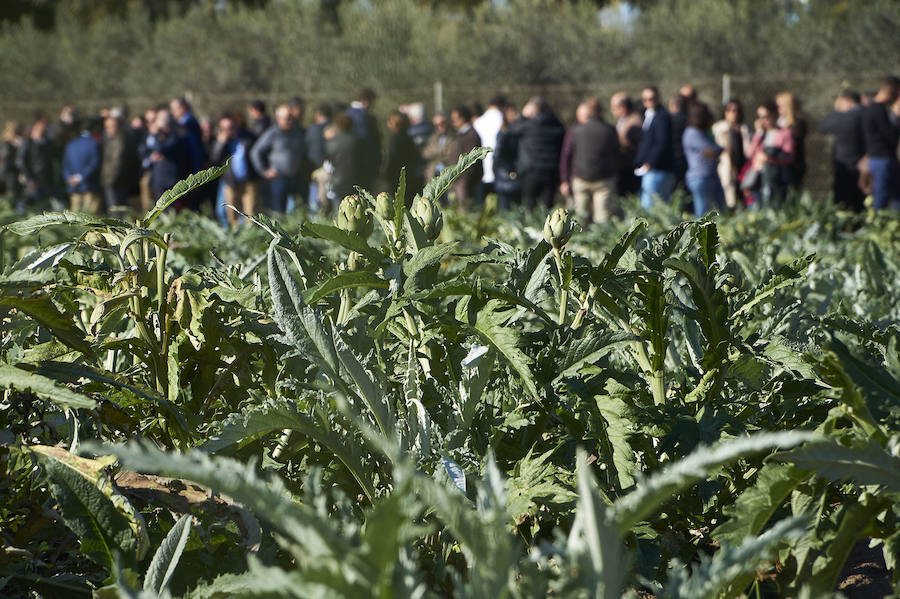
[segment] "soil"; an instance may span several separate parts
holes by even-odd
[[[864,539],[857,542],[849,557],[841,574],[837,589],[849,599],[879,599],[892,594],[891,573],[886,567],[883,557],[881,547],[869,548],[869,539]]]

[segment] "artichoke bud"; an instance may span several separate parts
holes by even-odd
[[[443,226],[443,218],[440,209],[434,201],[428,198],[419,197],[413,206],[412,215],[422,227],[428,240],[431,241],[437,238],[441,231]]]
[[[543,230],[543,236],[544,240],[557,250],[562,248],[568,241],[574,232],[575,226],[575,222],[568,210],[564,208],[556,208],[547,218]]]
[[[352,195],[344,197],[340,204],[337,217],[337,225],[340,229],[356,233],[365,239],[372,233],[373,227],[372,220],[366,209],[366,204],[358,195]]]
[[[392,221],[395,216],[394,203],[392,198],[385,192],[380,192],[376,198],[376,205],[375,210],[377,215],[385,221]]]
[[[90,245],[100,248],[104,248],[108,247],[108,242],[103,234],[97,231],[88,231],[84,236],[84,242]]]

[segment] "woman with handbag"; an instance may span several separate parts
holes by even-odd
[[[757,119],[755,123],[755,132],[748,149],[748,159],[751,166],[744,176],[741,187],[749,192],[752,200],[751,207],[758,208],[762,205],[773,203],[776,207],[784,200],[789,180],[789,167],[794,163],[794,145],[791,130],[779,128],[777,124],[778,113],[776,104],[770,101],[760,104],[757,109]],[[760,180],[754,189],[747,182],[756,177]]]

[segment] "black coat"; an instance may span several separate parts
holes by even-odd
[[[565,131],[564,126],[552,112],[543,112],[530,119],[520,119],[510,125],[510,132],[518,137],[519,141],[518,152],[518,170],[520,175],[529,175],[548,180],[558,180],[559,174],[559,163]]]
[[[633,164],[638,167],[646,163],[654,170],[674,172],[675,165],[671,118],[668,112],[662,106],[658,107],[650,124],[643,132]]]
[[[835,111],[821,120],[818,126],[819,132],[834,134],[834,139],[831,153],[833,161],[849,168],[855,169],[858,162],[866,152],[865,141],[862,122],[863,110],[860,106],[845,112]]]

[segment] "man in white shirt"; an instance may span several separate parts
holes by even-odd
[[[480,138],[482,146],[496,150],[497,137],[503,123],[503,110],[507,103],[503,96],[496,96],[491,99],[488,107],[483,114],[474,121],[474,128]],[[483,174],[480,182],[476,190],[476,200],[478,204],[482,204],[487,194],[493,191],[495,177],[493,167],[493,152],[486,156],[483,162]]]

